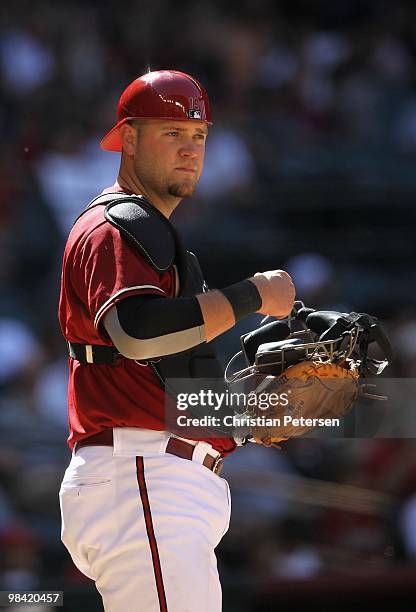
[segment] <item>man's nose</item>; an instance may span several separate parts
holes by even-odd
[[[179,154],[182,156],[187,157],[191,157],[193,158],[197,156],[198,152],[198,145],[196,144],[192,141],[188,141],[188,142],[182,144],[181,149],[180,147]]]

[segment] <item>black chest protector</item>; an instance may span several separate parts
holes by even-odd
[[[194,254],[184,249],[177,232],[170,222],[142,196],[130,196],[118,193],[113,193],[100,196],[92,201],[82,214],[94,207],[103,205],[105,219],[120,231],[122,237],[135,247],[148,263],[158,272],[167,272],[175,263],[177,267],[180,285],[179,297],[192,297],[207,290],[199,262]],[[162,387],[168,391],[166,379],[185,378],[223,378],[223,370],[216,356],[214,342],[200,344],[195,348],[173,355],[146,362],[153,369]]]

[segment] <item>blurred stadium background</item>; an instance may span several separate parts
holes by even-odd
[[[57,490],[68,459],[66,443],[66,356],[56,317],[62,250],[71,223],[91,198],[114,181],[119,155],[101,152],[97,142],[113,122],[117,98],[128,82],[148,69],[174,68],[191,73],[204,83],[212,100],[215,123],[210,133],[204,174],[196,197],[183,203],[174,218],[190,248],[199,254],[210,287],[220,287],[260,270],[283,267],[292,273],[301,298],[310,306],[371,312],[384,320],[397,354],[388,376],[416,377],[415,212],[416,177],[416,4],[406,0],[280,0],[192,0],[111,0],[15,1],[0,6],[0,199],[0,589],[57,589],[65,591],[65,610],[77,612],[103,610],[92,583],[76,571],[60,542]],[[224,472],[233,490],[233,515],[230,531],[218,550],[226,612],[258,612],[295,609],[302,604],[319,609],[360,607],[383,601],[403,611],[416,590],[416,447],[414,439],[350,439],[338,440],[300,440],[288,442],[281,452],[250,447],[230,457]],[[236,351],[238,336],[258,322],[253,317],[220,341],[224,361]]]

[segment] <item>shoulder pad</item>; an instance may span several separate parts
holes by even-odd
[[[111,201],[105,206],[104,215],[106,220],[119,230],[121,234],[135,246],[153,268],[160,272],[164,272],[172,266],[175,256],[175,238],[174,231],[169,221],[154,207],[141,196],[125,196],[124,198]]]

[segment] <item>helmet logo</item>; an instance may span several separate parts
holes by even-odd
[[[202,118],[201,104],[203,104],[199,98],[189,97],[189,107],[190,107],[187,112],[189,119],[194,119],[201,120]]]

